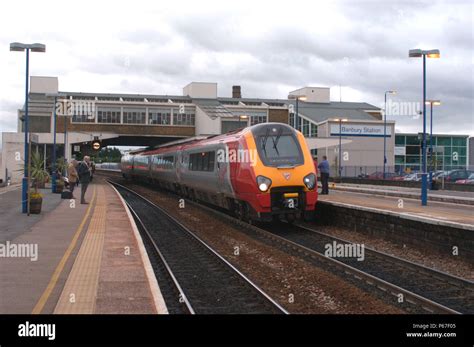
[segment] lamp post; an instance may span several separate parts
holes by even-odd
[[[246,120],[244,122],[246,126],[248,125],[247,121],[248,119],[248,115],[244,115],[246,114],[242,115],[239,115],[239,126],[240,128],[241,119],[242,119]]]
[[[29,155],[28,146],[29,124],[28,104],[29,90],[29,52],[45,52],[46,48],[44,44],[36,43],[31,44],[27,44],[16,42],[12,42],[14,43],[10,43],[10,51],[19,51],[21,52],[26,51],[26,76],[25,99],[25,110],[24,117],[23,130],[25,134],[24,139],[24,173],[22,181],[22,213],[28,213],[28,174],[29,176],[28,167],[28,161]]]
[[[430,154],[431,164],[429,172],[429,184],[431,188],[432,186],[433,166],[433,115],[433,106],[437,106],[441,105],[441,104],[440,100],[435,100],[429,99],[431,100],[426,100],[425,104],[430,105]]]
[[[295,124],[295,128],[296,130],[300,130],[299,124],[298,109],[298,101],[300,100],[304,101],[308,98],[305,96],[295,96],[296,102],[295,118],[294,120]]]
[[[339,151],[338,170],[339,178],[341,178],[342,174],[342,122],[347,122],[348,120],[344,118],[337,118],[333,120],[337,121],[339,124]]]
[[[52,161],[51,165],[52,169],[52,192],[55,193],[56,191],[56,133],[57,121],[56,106],[57,102],[57,98],[55,95],[54,99],[53,118],[53,144]]]
[[[422,151],[422,177],[421,198],[421,202],[422,206],[427,206],[427,182],[427,168],[426,145],[426,58],[440,58],[440,53],[438,49],[426,50],[417,49],[409,50],[409,58],[416,58],[423,57],[423,128]]]
[[[383,179],[387,178],[386,177],[386,165],[387,161],[386,152],[386,110],[387,98],[387,94],[392,94],[392,95],[396,94],[396,91],[392,91],[394,90],[390,91],[386,91],[384,97],[385,97],[384,110],[384,142],[383,151],[384,155],[383,164]]]

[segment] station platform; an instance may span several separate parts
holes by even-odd
[[[395,186],[375,185],[340,183],[336,183],[331,187],[335,190],[341,191],[365,193],[369,194],[400,197],[405,198],[419,199],[421,195],[420,188],[412,188]],[[451,203],[470,205],[474,205],[474,192],[464,191],[438,190],[428,190],[428,200],[433,201]]]
[[[331,204],[373,212],[395,215],[402,218],[409,219],[422,222],[474,231],[474,214],[472,205],[447,202],[433,201],[428,201],[428,206],[421,206],[419,193],[414,196],[404,196],[395,190],[393,195],[381,194],[375,194],[371,191],[363,190],[346,190],[343,185],[337,185],[330,184],[329,195],[319,195],[318,199]],[[469,198],[463,195],[463,199]]]
[[[43,190],[43,204],[41,214],[28,216],[20,211],[21,187],[10,187],[0,188],[0,208],[2,212],[0,223],[0,295],[0,313],[14,314],[34,313],[82,314],[91,313],[99,314],[118,313],[124,314],[167,313],[166,307],[140,236],[129,210],[115,189],[97,176],[89,186],[86,196],[88,204],[82,205],[79,200],[62,200],[59,194],[53,194],[48,190]],[[76,189],[75,196],[79,197],[80,190]]]

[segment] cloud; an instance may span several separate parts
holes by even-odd
[[[229,96],[232,84],[240,84],[245,97],[286,98],[289,91],[305,85],[330,86],[338,101],[340,84],[344,101],[362,101],[381,106],[385,90],[397,89],[399,101],[421,102],[421,60],[407,58],[410,48],[440,48],[441,59],[427,61],[428,97],[442,100],[443,105],[436,109],[436,131],[474,134],[473,105],[473,31],[472,4],[467,1],[301,1],[294,7],[283,1],[271,2],[243,0],[236,7],[217,1],[181,1],[155,3],[137,0],[132,3],[126,1],[104,2],[85,1],[81,7],[70,6],[58,1],[46,8],[34,0],[5,3],[0,33],[0,54],[2,76],[0,110],[2,130],[16,128],[16,109],[22,106],[24,95],[24,58],[21,54],[8,52],[8,43],[14,41],[43,42],[47,44],[47,54],[31,54],[31,75],[58,75],[61,90],[91,92],[114,92],[168,94],[181,94],[182,87],[191,81],[206,81],[219,82],[219,95]],[[396,124],[405,131],[417,132],[421,129],[419,120],[399,118]],[[14,14],[29,8],[23,25],[19,27]]]

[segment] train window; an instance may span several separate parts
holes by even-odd
[[[155,160],[156,167],[161,168],[168,169],[172,169],[174,166],[174,156],[164,156],[166,157],[160,156],[156,156],[154,162]]]
[[[164,168],[171,169],[173,168],[174,164],[174,157],[172,156],[167,156],[163,158],[164,164]]]
[[[256,135],[257,143],[257,148],[259,155],[265,166],[273,166],[275,167],[291,165],[290,166],[300,165],[304,163],[304,158],[300,147],[296,137],[291,132],[289,135],[287,128],[273,127],[262,127]]]
[[[202,152],[190,154],[189,159],[189,165],[188,167],[190,171],[205,171],[210,172],[214,171],[215,161],[215,151],[209,152]]]
[[[201,159],[202,165],[201,170],[204,171],[208,171],[207,169],[209,165],[209,157],[208,153],[204,153],[206,152],[202,153],[201,152],[202,161]]]
[[[206,170],[211,172],[214,171],[215,161],[215,152],[213,151],[211,152],[207,152],[209,153],[208,170]]]

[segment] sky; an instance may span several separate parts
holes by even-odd
[[[9,42],[46,43],[46,53],[32,53],[30,59],[30,75],[58,76],[60,91],[118,93],[137,93],[182,95],[182,88],[191,81],[218,82],[218,96],[231,96],[231,85],[241,85],[243,97],[286,98],[289,92],[303,86],[331,87],[331,100],[364,102],[383,107],[385,90],[397,90],[397,95],[391,95],[387,119],[395,121],[398,132],[422,132],[422,120],[413,109],[419,109],[422,101],[422,60],[408,57],[409,48],[440,49],[441,59],[427,59],[427,98],[441,100],[442,105],[435,107],[433,129],[434,133],[452,133],[474,135],[473,6],[471,1],[303,1],[293,2],[272,0],[206,1],[96,1],[67,2],[63,1],[15,1],[3,2],[0,17],[0,132],[16,131],[17,110],[24,103],[25,73],[25,53],[9,52]]]

